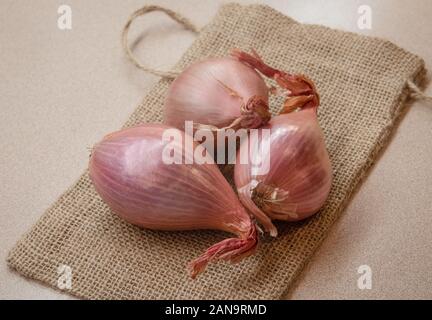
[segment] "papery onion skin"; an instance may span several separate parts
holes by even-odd
[[[246,164],[237,163],[235,166],[234,177],[240,200],[249,211],[254,214],[257,219],[272,236],[276,236],[277,230],[270,220],[298,221],[306,218],[317,212],[324,204],[328,196],[331,187],[332,175],[331,163],[325,146],[324,137],[318,122],[315,107],[304,110],[276,116],[265,126],[259,130],[271,129],[269,171],[266,175],[252,176],[250,163],[257,163],[252,159]],[[248,143],[243,143],[240,147],[239,153],[244,148],[249,148]],[[269,159],[263,156],[264,161]],[[254,153],[252,157],[258,156]]]
[[[182,164],[165,164],[161,155],[168,142],[162,139],[163,132],[171,127],[158,124],[147,124],[140,126],[122,130],[108,135],[93,148],[89,166],[89,174],[95,188],[102,198],[114,212],[127,221],[141,227],[158,230],[180,230],[213,229],[221,230],[236,234],[238,238],[227,239],[214,245],[190,264],[192,278],[205,269],[208,262],[221,259],[231,261],[237,261],[253,253],[257,244],[257,235],[255,225],[224,178],[215,164],[185,164],[185,159],[192,159],[194,150],[198,148],[203,152],[203,147],[194,143],[192,152],[184,148],[184,140],[192,138],[177,130],[182,137],[182,142],[171,144],[183,152]]]
[[[192,121],[197,124],[210,126],[216,128],[225,128],[230,126],[234,129],[241,128],[256,128],[267,123],[271,116],[268,107],[268,89],[263,79],[254,69],[249,67],[233,58],[228,57],[224,58],[210,58],[193,64],[184,70],[172,83],[167,93],[164,108],[164,123],[175,127],[184,130],[185,121]],[[253,104],[253,99],[261,101]],[[243,108],[249,103],[249,108]]]

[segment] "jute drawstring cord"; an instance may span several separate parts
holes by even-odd
[[[134,20],[139,17],[151,12],[155,11],[159,11],[164,13],[180,24],[185,28],[197,34],[199,33],[199,29],[192,23],[186,18],[180,15],[180,14],[169,9],[154,5],[149,5],[141,8],[134,12],[129,18],[123,29],[122,36],[122,42],[124,50],[127,56],[132,63],[139,68],[154,75],[164,78],[173,79],[177,77],[180,71],[168,71],[158,70],[147,66],[139,62],[132,52],[128,44],[128,33],[131,25]]]
[[[429,103],[432,103],[432,96],[429,96],[427,95],[423,92],[421,90],[415,83],[409,80],[407,83],[408,88],[410,91],[410,97],[416,100],[423,100]]]

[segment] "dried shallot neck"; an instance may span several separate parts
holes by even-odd
[[[307,109],[312,108],[316,110],[318,108],[320,101],[319,95],[312,80],[311,80],[304,75],[299,74],[293,75],[283,71],[273,68],[266,64],[256,52],[252,50],[252,55],[238,49],[234,49],[232,52],[232,56],[236,58],[240,61],[262,73],[266,77],[274,79],[279,86],[287,90],[288,92],[281,114],[291,112],[298,109]]]
[[[223,128],[219,128],[219,130],[233,129],[236,130],[241,128],[248,129],[255,129],[260,127],[266,125],[271,118],[271,114],[269,110],[269,106],[265,98],[255,95],[249,98],[247,102],[243,101],[245,100],[237,91],[225,84],[221,81],[217,80],[220,85],[226,90],[229,95],[239,100],[241,104],[240,106],[241,116],[236,119],[228,126]]]
[[[266,101],[262,97],[256,96],[252,96],[246,104],[242,105],[241,109],[241,113],[243,118],[241,124],[242,128],[254,129],[264,125],[268,123],[271,118],[271,114],[269,111],[269,107]]]
[[[195,279],[206,267],[208,263],[220,260],[228,261],[232,263],[236,263],[249,256],[255,253],[258,241],[257,226],[252,222],[249,227],[249,232],[244,236],[237,238],[232,238],[226,239],[218,243],[207,249],[205,253],[191,262],[189,264],[190,273],[192,278]]]

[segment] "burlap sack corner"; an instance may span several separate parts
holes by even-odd
[[[233,48],[255,48],[269,64],[281,69],[308,74],[316,81],[322,99],[319,113],[334,171],[334,183],[327,203],[318,215],[302,223],[294,224],[277,224],[281,234],[277,239],[264,241],[255,256],[237,265],[221,263],[212,266],[196,281],[190,280],[185,270],[186,263],[212,244],[224,238],[225,234],[209,231],[185,232],[160,232],[141,230],[122,221],[112,214],[93,189],[86,172],[42,217],[30,231],[11,251],[8,258],[9,265],[23,275],[56,287],[58,278],[57,267],[62,264],[70,266],[73,272],[71,294],[81,297],[99,299],[281,299],[345,206],[355,188],[375,159],[379,150],[385,145],[406,103],[408,92],[406,86],[407,79],[419,84],[424,74],[424,63],[421,59],[387,41],[334,30],[321,26],[300,24],[267,6],[259,5],[244,6],[229,4],[222,7],[213,21],[206,26],[175,68],[180,69],[195,61],[208,56],[224,56]],[[161,80],[132,115],[125,126],[129,126],[142,122],[160,121],[164,95],[170,82]],[[280,105],[274,99],[273,106]]]

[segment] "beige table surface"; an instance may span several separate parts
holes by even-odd
[[[0,298],[17,298],[66,299],[70,297],[40,284],[23,278],[8,269],[5,262],[7,253],[21,235],[33,225],[45,210],[85,169],[88,159],[88,147],[101,138],[103,134],[119,128],[157,79],[136,69],[124,58],[119,41],[120,30],[130,13],[150,1],[137,0],[49,1],[0,0],[0,264]],[[419,102],[414,104],[399,127],[391,143],[329,236],[322,245],[288,297],[293,299],[342,298],[432,298],[432,106]],[[262,1],[302,22],[318,24],[386,38],[423,57],[428,67],[432,66],[432,1],[426,0],[329,0],[325,1],[301,0],[277,1]],[[147,36],[137,46],[137,54],[150,64],[165,68],[171,67],[193,40],[193,36],[159,14],[154,14],[135,23],[130,37]],[[201,26],[210,20],[223,1],[159,1],[152,2],[177,10]],[[72,7],[72,31],[60,31],[57,27],[57,8],[65,2]],[[359,30],[357,26],[359,4],[368,4],[372,7],[373,23],[371,30]],[[360,290],[357,286],[357,267],[365,264],[372,268],[372,290]]]

